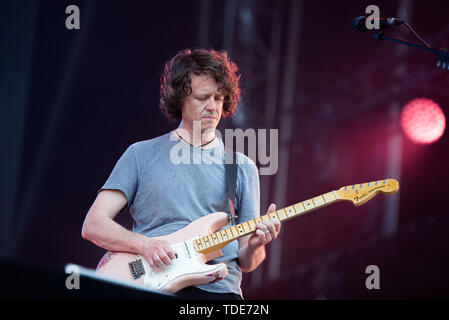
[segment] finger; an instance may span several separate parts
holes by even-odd
[[[165,253],[167,252],[162,251],[158,254],[160,258],[160,259],[164,266],[169,266],[171,264],[171,260],[169,256]]]
[[[260,229],[257,229],[255,233],[256,233],[257,240],[257,244],[260,245],[264,244],[265,242],[265,232]]]
[[[272,239],[271,232],[269,226],[271,223],[268,221],[264,221],[264,222],[257,225],[258,229],[259,230],[263,232],[263,243],[265,243],[265,244],[271,241]],[[274,226],[272,226],[272,227],[274,231]]]
[[[163,249],[164,249],[166,255],[171,259],[172,259],[172,260],[177,258],[177,253],[172,249],[171,245],[167,243],[164,247]]]
[[[265,240],[264,238],[265,245],[266,244],[272,241],[273,239],[273,238],[270,232],[266,232],[268,233],[265,233],[265,238],[264,236]]]
[[[266,221],[264,221],[262,222],[257,224],[256,228],[259,230],[260,230],[265,233],[268,231],[269,231],[267,224],[266,226]]]
[[[272,204],[270,204],[269,208],[268,206],[267,214],[275,212],[276,208],[276,206],[273,202]]]
[[[158,254],[159,253],[155,253],[153,256],[153,260],[156,267],[159,268],[164,268],[164,264]]]
[[[277,233],[279,233],[281,228],[281,222],[277,219],[273,219],[273,223],[275,227]]]
[[[166,250],[166,254],[167,254],[169,258],[173,260],[173,259],[177,259],[177,255],[178,257],[177,253],[176,253],[173,251],[169,251],[167,252]]]
[[[270,221],[263,221],[261,224],[260,222],[261,228],[264,232],[268,232],[267,231],[271,233],[274,231],[275,231],[275,227],[273,221],[269,220]]]
[[[271,240],[274,240],[277,236],[277,232],[275,226],[273,222],[268,222],[267,220],[266,224],[268,228],[271,238]]]
[[[265,243],[265,235],[270,232],[269,231],[268,227],[263,223],[261,223],[257,225],[257,227],[256,231],[260,231],[258,233],[259,237],[261,237],[262,241],[262,243]]]
[[[156,266],[152,257],[148,259],[148,263],[151,269],[155,269],[156,267]]]
[[[263,239],[265,236],[265,232],[261,229],[257,229],[255,233],[256,233],[258,237]]]
[[[265,223],[267,227],[270,232],[270,233],[274,231],[275,231],[275,227],[273,221],[266,221]]]

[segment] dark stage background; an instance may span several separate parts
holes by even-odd
[[[372,33],[358,33],[351,27],[352,19],[363,14],[367,5],[378,4],[382,17],[402,17],[433,47],[449,48],[449,6],[447,1],[259,1],[243,0],[221,1],[194,0],[186,1],[0,1],[0,127],[1,155],[0,208],[2,260],[59,271],[68,261],[93,269],[104,251],[81,238],[81,228],[86,213],[119,157],[131,143],[160,136],[178,125],[167,121],[158,109],[159,76],[165,62],[179,50],[192,47],[203,47],[227,50],[242,72],[243,97],[236,118],[224,120],[219,128],[279,128],[279,167],[275,176],[261,176],[261,207],[264,214],[269,202],[276,202],[280,208],[347,185],[387,178],[399,179],[401,190],[393,196],[378,196],[363,206],[357,208],[346,202],[333,205],[284,224],[279,238],[268,246],[268,258],[254,273],[244,275],[243,287],[245,299],[429,299],[449,297],[449,219],[446,199],[449,189],[449,142],[447,130],[437,142],[424,146],[414,144],[404,136],[399,125],[399,112],[407,102],[418,97],[426,97],[438,103],[447,116],[449,108],[449,72],[436,67],[436,58],[430,53],[391,42],[373,39]],[[65,29],[66,7],[72,4],[79,6],[82,18],[79,31]],[[380,269],[380,290],[367,290],[365,268],[374,264]],[[386,33],[414,41],[404,26],[387,29]],[[125,213],[117,217],[120,223],[130,228],[130,217]]]

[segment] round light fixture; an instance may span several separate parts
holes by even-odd
[[[406,105],[404,107],[401,114],[401,125],[406,136],[414,142],[420,144],[429,144],[438,140],[444,133],[446,122],[445,116],[442,110],[437,103],[430,99],[424,98],[415,98]]]

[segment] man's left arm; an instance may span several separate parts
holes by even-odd
[[[264,260],[266,256],[265,245],[277,238],[281,227],[279,220],[273,220],[269,221],[264,221],[256,225],[256,231],[250,235],[240,238],[239,243],[238,263],[240,268],[243,272],[251,272],[257,268]],[[275,204],[271,204],[267,210],[267,214],[275,212],[276,208]]]

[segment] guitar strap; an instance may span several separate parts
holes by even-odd
[[[227,193],[227,197],[228,219],[231,225],[235,225],[238,218],[238,210],[236,204],[236,189],[238,168],[238,164],[236,158],[236,154],[232,150],[226,149],[225,154],[225,169],[226,173]]]

